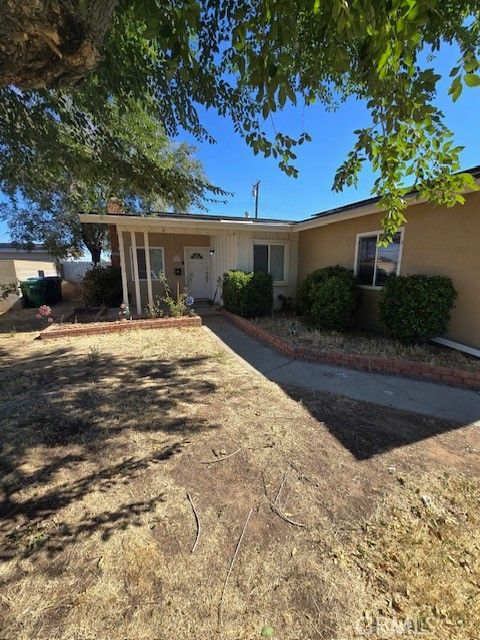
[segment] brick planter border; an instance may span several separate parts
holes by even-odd
[[[96,322],[81,324],[52,324],[40,333],[41,340],[78,336],[106,334],[138,329],[157,329],[177,327],[198,327],[202,325],[200,316],[191,316],[175,318],[140,319],[112,321]]]
[[[266,343],[286,355],[295,359],[311,361],[375,373],[379,373],[426,380],[438,383],[480,391],[480,372],[472,372],[400,359],[390,359],[349,354],[336,351],[324,351],[308,349],[294,346],[288,341],[267,331],[257,324],[237,315],[222,309],[223,316],[250,335]]]

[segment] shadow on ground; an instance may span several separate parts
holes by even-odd
[[[281,386],[294,400],[301,401],[315,419],[324,424],[329,431],[356,459],[360,461],[429,439],[465,426],[429,417],[372,404],[329,394],[316,393],[304,388]]]
[[[462,419],[454,420],[441,419],[401,409],[359,400],[356,394],[352,400],[342,394],[341,376],[354,380],[357,376],[361,385],[378,384],[386,386],[383,381],[385,377],[329,367],[320,364],[295,361],[266,345],[255,340],[221,317],[208,318],[205,324],[225,344],[250,365],[280,387],[295,400],[302,400],[314,418],[323,424],[338,441],[360,461],[467,426],[471,423]],[[480,398],[473,392],[392,377],[390,385],[398,384],[398,398],[405,397],[406,406],[422,406],[422,395],[428,387],[433,397],[428,400],[431,406],[437,396],[445,402],[445,398],[451,396],[452,402],[468,395],[469,409],[463,412],[476,420],[480,418]],[[462,415],[462,408],[456,404],[447,413]],[[315,391],[315,387],[320,380],[321,391]],[[355,411],[347,410],[349,405],[355,404]],[[397,392],[388,391],[391,395]]]
[[[142,514],[153,509],[164,498],[161,494],[145,501],[136,500],[118,504],[115,510],[86,515],[72,523],[62,518],[61,511],[94,491],[104,493],[131,482],[139,472],[158,465],[181,451],[183,445],[196,435],[217,428],[215,420],[200,416],[195,410],[217,386],[206,378],[204,368],[207,357],[183,358],[172,362],[154,358],[132,359],[92,351],[84,355],[67,347],[59,347],[35,357],[13,357],[4,350],[0,354],[0,377],[2,384],[0,399],[1,442],[0,453],[0,532],[5,536],[0,558],[7,559],[13,555],[32,556],[39,548],[54,553],[81,538],[97,533],[105,537],[135,523]],[[148,455],[133,457],[129,443],[137,438],[136,433],[149,436]],[[45,538],[40,527],[47,521],[55,521],[55,526]],[[85,467],[94,463],[94,471],[85,475]],[[69,480],[61,483],[62,475]]]

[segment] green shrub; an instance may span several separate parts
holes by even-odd
[[[271,274],[246,272],[240,271],[229,271],[224,274],[223,279],[223,301],[224,305],[227,310],[247,318],[263,316],[271,313],[273,308],[273,280]]]
[[[358,304],[359,293],[353,271],[337,265],[318,269],[307,275],[300,285],[298,291],[298,301],[299,311],[303,313],[307,319],[315,325],[323,328],[341,331],[346,329],[351,325],[353,316]]]
[[[122,291],[121,272],[120,268],[112,266],[103,267],[97,266],[88,271],[85,275],[83,281],[83,294],[86,305],[99,305],[104,304],[108,307],[116,307],[120,305],[122,301]]]
[[[387,279],[381,294],[379,304],[380,317],[387,333],[405,343],[415,343],[424,342],[435,336],[443,334],[447,329],[451,311],[457,294],[450,277],[438,275],[419,275],[392,276]]]

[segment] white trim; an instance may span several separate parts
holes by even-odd
[[[219,217],[215,220],[207,220],[193,214],[184,218],[170,218],[166,216],[143,216],[88,214],[79,214],[80,222],[91,223],[120,224],[129,229],[134,228],[139,232],[143,232],[145,228],[152,229],[159,233],[172,229],[182,229],[184,234],[188,228],[188,233],[192,232],[201,235],[211,235],[215,230],[232,232],[236,230],[249,230],[289,232],[296,230],[296,225],[292,221],[276,222],[256,222],[252,219],[238,220],[231,220]]]
[[[117,226],[117,233],[119,249],[121,271],[122,289],[122,299],[123,303],[128,307],[129,306],[128,293],[128,287],[126,267],[125,252],[124,244],[123,239],[123,229],[119,229]]]
[[[195,246],[183,246],[184,262],[184,287],[186,290],[187,264],[188,259],[187,252],[199,251],[202,253],[207,250],[207,279],[208,288],[210,293],[210,298],[213,298],[212,291],[212,257],[209,251],[212,249],[211,245],[199,245]]]
[[[153,300],[152,283],[151,272],[150,249],[148,235],[148,231],[144,230],[144,247],[145,259],[147,282],[148,304],[151,309],[153,306]],[[162,251],[162,262],[164,263],[164,254]],[[163,265],[165,270],[165,263]]]
[[[141,316],[141,298],[139,278],[138,265],[138,261],[136,241],[136,235],[135,231],[130,231],[131,240],[132,260],[132,264],[133,278],[135,285],[136,303],[137,315]]]
[[[356,277],[358,276],[358,263],[360,239],[363,237],[377,236],[377,243],[378,243],[379,236],[383,234],[383,230],[373,230],[356,234],[353,270]],[[399,251],[396,270],[396,276],[400,275],[405,231],[405,227],[400,227],[397,232],[400,236]],[[372,282],[375,283],[376,279],[378,258],[378,253],[379,247],[376,243],[375,259],[374,270]],[[360,288],[371,290],[380,290],[384,287],[380,285],[373,285],[358,284]]]
[[[289,278],[289,240],[277,240],[257,239],[253,239],[251,246],[251,269],[254,270],[254,245],[265,245],[269,246],[272,245],[283,246],[284,248],[283,280],[279,281],[273,281],[273,286],[288,286]],[[268,269],[270,274],[270,250],[268,250]]]
[[[431,338],[431,341],[436,343],[468,354],[476,357],[480,358],[480,349],[479,349],[441,337]]]
[[[163,269],[164,273],[166,272],[165,259],[165,251],[163,246],[149,246],[149,251],[153,250],[154,249],[158,249],[162,250],[162,255]],[[139,276],[139,282],[148,282],[148,278],[140,278]],[[136,249],[145,249],[145,245],[138,245],[137,244]],[[130,249],[131,253],[131,258],[133,261],[133,250],[131,245]],[[158,278],[154,278],[154,281],[158,281]],[[132,276],[132,280],[133,282],[133,278]]]

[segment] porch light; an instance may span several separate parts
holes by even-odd
[[[215,253],[215,249],[214,248],[210,248],[209,251],[209,253],[212,257]]]

